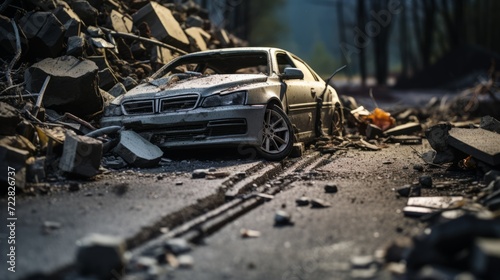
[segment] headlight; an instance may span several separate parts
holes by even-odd
[[[246,91],[237,91],[239,92],[235,92],[227,94],[221,95],[219,94],[207,97],[202,103],[202,107],[214,107],[219,106],[238,105],[242,105],[245,103],[246,97]]]
[[[110,105],[104,108],[104,110],[103,115],[106,117],[115,116],[119,116],[123,115],[122,110],[120,105],[110,104]]]

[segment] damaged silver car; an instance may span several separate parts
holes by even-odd
[[[295,141],[309,142],[322,135],[338,133],[342,127],[341,105],[336,91],[318,76],[309,66],[296,56],[286,51],[275,48],[229,48],[193,53],[178,57],[160,69],[143,83],[116,99],[105,109],[101,122],[102,126],[120,125],[136,131],[153,143],[162,148],[187,148],[234,145],[247,145],[255,147],[260,156],[269,160],[281,160],[289,154]]]

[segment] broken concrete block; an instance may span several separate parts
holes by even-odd
[[[118,32],[127,33],[132,33],[133,23],[133,21],[131,17],[127,15],[121,13],[115,10],[112,10],[109,17],[110,23],[112,29]]]
[[[93,276],[99,279],[115,279],[116,275],[124,275],[125,260],[124,255],[126,248],[125,241],[121,238],[98,234],[92,234],[82,239],[77,242],[78,248],[76,259],[77,266],[80,273],[85,276]]]
[[[115,47],[115,45],[107,41],[102,38],[95,38],[93,37],[89,39],[90,43],[97,48],[114,49]]]
[[[293,143],[293,146],[291,151],[289,155],[289,157],[294,158],[302,157],[302,156],[305,152],[305,146],[303,142],[296,142],[298,143]]]
[[[449,131],[449,136],[448,141],[449,145],[477,159],[493,166],[500,165],[500,134],[482,129],[468,129],[454,128]]]
[[[365,131],[366,136],[369,140],[371,139],[375,139],[379,137],[383,137],[384,135],[382,129],[377,126],[373,124],[368,124]]]
[[[60,112],[68,112],[82,118],[89,116],[102,111],[103,107],[103,101],[98,89],[98,69],[94,62],[87,60],[80,60],[71,56],[64,56],[53,59],[48,58],[34,64],[25,71],[25,76],[26,90],[35,93],[39,92],[46,77],[50,75],[51,79],[46,89],[43,101],[44,107]]]
[[[72,131],[67,131],[64,143],[62,156],[59,163],[59,167],[62,171],[87,177],[92,177],[98,173],[102,156],[102,142],[87,136],[79,136]]]
[[[165,43],[184,49],[188,48],[189,41],[186,35],[178,23],[173,16],[171,11],[167,8],[155,2],[150,2],[132,15],[134,22],[136,26],[143,22],[147,23],[151,30],[153,37]]]
[[[171,61],[174,57],[171,51],[165,48],[158,46],[152,46],[150,50],[150,61],[152,64],[152,66],[155,65],[155,67],[159,69],[162,66],[166,64]]]
[[[305,206],[309,205],[310,201],[309,197],[303,196],[301,197],[297,199],[296,198],[296,202],[297,206]]]
[[[124,86],[123,84],[118,82],[112,88],[108,90],[108,93],[115,97],[117,97],[126,93],[127,91]]]
[[[282,226],[289,225],[293,225],[293,223],[291,219],[291,215],[285,211],[281,210],[277,210],[274,217],[275,226]]]
[[[126,162],[136,167],[144,168],[156,166],[159,162],[163,154],[162,150],[158,146],[154,145],[135,132],[130,130],[128,131],[120,131],[120,140],[119,144],[115,147],[113,151],[118,155],[123,158]]]
[[[33,13],[29,13],[20,19],[20,26],[29,41],[29,50],[28,55],[33,61],[37,58],[56,57],[61,54],[63,47],[65,29],[62,23],[50,12],[35,12]]]
[[[28,151],[13,147],[2,143],[0,146],[0,167],[4,172],[0,172],[0,181],[8,184],[8,182],[13,180],[8,178],[15,178],[15,187],[21,189],[25,188],[26,180],[26,167],[28,158],[30,153]],[[7,172],[8,170],[14,172],[14,176],[9,176],[12,175]]]
[[[60,6],[55,9],[53,13],[62,24],[63,24],[66,31],[64,37],[68,38],[72,36],[79,36],[80,34],[82,22],[81,20],[76,13],[74,13],[72,9],[68,7],[64,6]]]
[[[98,10],[91,5],[90,5],[88,1],[84,0],[74,0],[69,3],[69,4],[71,8],[87,26],[96,26],[97,24],[97,19],[99,12]]]
[[[207,50],[207,45],[205,39],[205,38],[202,34],[202,33],[206,33],[204,30],[198,27],[190,27],[185,30],[186,34],[191,38],[193,42],[197,47],[198,50]]]
[[[398,136],[399,135],[407,135],[422,131],[422,127],[419,123],[411,122],[410,122],[405,124],[394,127],[385,131],[385,134],[388,135]]]
[[[83,55],[85,48],[85,39],[80,36],[72,36],[68,38],[67,42],[66,55],[77,57],[81,57]]]
[[[480,127],[480,128],[485,129],[490,131],[495,132],[500,134],[500,121],[490,116],[485,116],[481,118]]]
[[[456,158],[454,150],[449,147],[448,143],[449,133],[450,128],[451,130],[451,125],[447,124],[439,124],[434,126],[433,126],[426,130],[425,133],[427,139],[432,148],[437,152],[434,158],[433,163],[438,164],[446,163],[455,161]]]
[[[15,135],[16,133],[16,128],[21,119],[18,112],[15,108],[8,104],[4,102],[0,102],[0,123],[2,124],[2,128],[0,131],[0,135]]]
[[[113,73],[109,68],[107,68],[98,72],[99,80],[99,87],[104,90],[106,90],[106,91],[110,89],[117,83],[117,79]]]
[[[422,187],[427,188],[432,188],[432,177],[428,175],[424,175],[419,177],[419,183]]]

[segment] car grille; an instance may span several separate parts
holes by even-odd
[[[190,95],[186,95],[171,97],[164,98],[160,100],[160,112],[165,112],[181,110],[186,110],[194,108],[198,102],[199,96],[198,94],[192,94]]]
[[[215,137],[237,135],[245,134],[247,131],[247,124],[245,119],[229,119],[225,120],[216,120],[203,123],[199,123],[179,126],[172,126],[164,128],[160,131],[154,133],[150,141],[154,144],[159,145],[166,143],[168,147],[168,141],[189,141],[202,140],[208,137]]]
[[[138,101],[128,101],[123,103],[123,108],[126,114],[149,114],[154,113],[154,101],[152,100],[140,100]]]

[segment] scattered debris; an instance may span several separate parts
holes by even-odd
[[[241,237],[244,238],[255,238],[260,237],[261,233],[259,231],[248,229],[241,229],[240,232]]]
[[[324,186],[325,193],[336,193],[338,192],[338,188],[336,184],[329,183]]]
[[[297,199],[296,198],[296,202],[297,206],[305,206],[309,205],[310,201],[310,198],[306,197],[307,196],[303,196],[301,197]]]
[[[63,171],[70,173],[87,177],[91,177],[95,175],[99,172],[99,167],[101,163],[102,151],[102,143],[98,140],[85,136],[78,136],[74,131],[67,131],[64,143],[63,153],[59,163],[59,168]]]
[[[291,215],[288,213],[282,210],[277,210],[274,217],[275,226],[281,226],[292,225],[294,224],[291,219]]]

